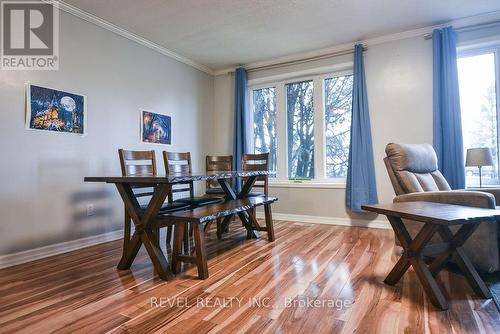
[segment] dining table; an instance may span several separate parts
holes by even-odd
[[[247,198],[258,177],[274,175],[274,171],[211,171],[180,173],[171,173],[163,175],[143,175],[125,176],[118,175],[98,176],[88,176],[84,178],[84,182],[100,182],[115,185],[124,204],[125,210],[131,219],[135,227],[134,232],[130,240],[124,248],[121,259],[116,267],[121,270],[129,270],[140,248],[144,245],[156,271],[161,279],[170,280],[175,277],[167,259],[160,246],[158,231],[154,227],[155,220],[159,218],[165,219],[166,215],[160,215],[160,210],[175,185],[191,183],[197,181],[217,180],[224,192],[225,200],[228,201]],[[258,238],[259,234],[252,226],[252,218],[247,211],[234,212],[240,219],[247,232],[247,238]],[[153,188],[152,194],[146,204],[141,206],[133,190],[136,186]],[[231,184],[233,180],[244,179],[240,192],[236,191]],[[226,216],[222,222],[223,231],[231,221],[232,216]]]

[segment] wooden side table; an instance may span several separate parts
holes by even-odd
[[[448,303],[437,283],[435,277],[452,257],[458,265],[476,294],[485,298],[491,298],[491,294],[461,247],[482,222],[500,222],[500,210],[487,209],[455,205],[426,202],[402,202],[400,203],[361,206],[364,210],[386,215],[394,231],[404,250],[401,257],[383,282],[390,285],[396,284],[411,265],[414,269],[424,289],[432,304],[442,310],[448,310]],[[423,223],[423,227],[416,236],[412,239],[401,219],[407,219]],[[428,244],[436,232],[441,236],[442,243]],[[428,266],[423,260],[423,256],[434,256],[433,260]],[[455,225],[461,226],[454,235],[449,227]]]

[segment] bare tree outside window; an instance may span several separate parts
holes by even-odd
[[[348,161],[350,141],[350,135],[352,100],[353,75],[349,75],[336,77],[325,79],[325,135],[326,157],[326,178],[346,178],[347,174]]]
[[[269,152],[269,165],[272,171],[276,171],[277,138],[276,127],[276,92],[274,87],[268,87],[270,88],[265,88],[253,90],[253,128],[254,134],[253,138],[254,142],[254,153],[265,153]]]
[[[302,81],[304,82],[291,83],[286,85],[287,126],[288,164],[288,178],[314,178],[314,128],[313,89],[313,81]]]

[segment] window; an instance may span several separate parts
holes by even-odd
[[[493,49],[464,55],[457,60],[458,70],[464,146],[464,150],[477,147],[488,147],[491,149],[495,166],[487,167],[482,167],[482,181],[484,185],[500,184],[498,174],[499,159],[498,148],[498,144],[499,140],[498,135],[498,115],[497,100],[498,88],[497,84],[498,76],[496,67],[498,63],[498,50]],[[466,182],[468,186],[475,186],[479,185],[479,168],[475,167],[466,167]]]
[[[326,157],[326,176],[329,178],[347,178],[347,171],[350,141],[351,112],[352,108],[352,97],[353,75],[347,75],[325,79],[325,135]]]
[[[314,120],[313,97],[313,81],[304,81],[302,82],[286,84],[287,127],[288,161],[288,176],[293,179],[296,178],[314,178]]]
[[[276,181],[291,183],[345,183],[347,169],[350,138],[352,81],[352,72],[341,72],[332,74],[311,76],[293,80],[287,80],[256,86],[250,88],[253,129],[253,150],[257,153],[270,152],[271,168],[276,171]]]
[[[253,143],[254,153],[264,153],[269,152],[269,163],[271,170],[276,171],[276,157],[277,145],[276,122],[276,92],[274,87],[268,87],[270,88],[265,88],[253,90]]]

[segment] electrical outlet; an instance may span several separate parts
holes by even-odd
[[[91,216],[95,215],[95,209],[93,204],[88,204],[87,207],[87,216]]]

